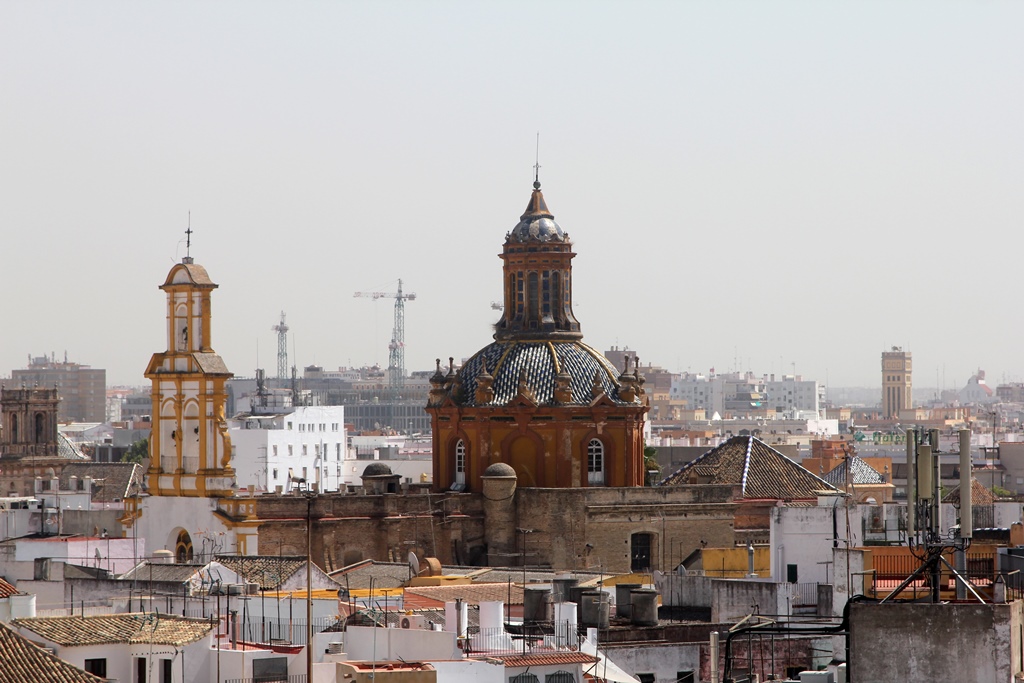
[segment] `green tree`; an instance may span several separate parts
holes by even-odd
[[[133,443],[123,457],[123,462],[132,462],[141,464],[145,458],[148,458],[148,437],[147,437]]]

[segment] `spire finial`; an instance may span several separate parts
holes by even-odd
[[[539,130],[536,136],[536,161],[534,166],[535,174],[535,179],[533,184],[534,188],[539,190],[541,186],[539,180],[539,169],[541,166],[539,163]]]
[[[186,258],[191,260],[190,253],[190,244],[192,231],[190,225],[190,210],[188,213],[188,226],[185,232],[186,234]]]

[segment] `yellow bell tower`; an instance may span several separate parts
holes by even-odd
[[[225,381],[234,376],[211,347],[211,293],[218,285],[212,282],[205,269],[187,256],[171,269],[161,289],[167,293],[167,351],[153,355],[144,376],[152,382],[152,431],[150,439],[150,467],[147,474],[150,494],[158,496],[227,497],[233,494],[234,472],[230,465],[232,448],[224,413],[226,400]]]

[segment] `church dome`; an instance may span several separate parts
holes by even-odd
[[[540,182],[534,182],[534,189],[529,203],[519,222],[508,235],[508,242],[563,242],[567,241],[567,236],[555,221],[547,207],[543,195],[540,190]]]
[[[492,464],[485,469],[483,473],[483,477],[501,477],[516,476],[515,470],[508,464],[502,462],[498,462]]]
[[[392,472],[389,466],[380,462],[375,462],[368,465],[364,470],[361,477],[382,476],[392,475]]]
[[[624,400],[619,396],[620,387],[616,370],[602,354],[578,340],[564,341],[511,341],[495,341],[481,350],[465,363],[459,371],[456,381],[460,388],[453,396],[457,404],[467,406],[501,406],[510,404],[520,395],[525,394],[528,400],[540,405],[561,404],[589,405],[594,399],[595,391],[603,393],[618,405],[640,405],[640,399]],[[560,400],[556,400],[556,391],[560,381],[569,393]],[[484,383],[490,391],[478,392],[478,387]]]

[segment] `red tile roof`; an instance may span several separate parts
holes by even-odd
[[[662,481],[658,486],[667,486],[702,483],[725,485],[738,485],[742,487],[742,499],[785,500],[814,499],[822,491],[836,493],[837,489],[767,444],[752,436],[736,436],[682,467]]]
[[[76,646],[118,643],[146,643],[179,646],[197,641],[213,630],[214,625],[210,620],[189,618],[165,614],[128,613],[94,616],[42,617],[18,619],[13,622],[19,627],[32,632],[48,640],[63,646]]]
[[[2,623],[0,623],[0,683],[100,683],[104,680],[75,667],[37,646]]]
[[[14,586],[7,582],[2,578],[0,578],[0,599],[7,598],[11,596],[20,593]]]
[[[504,583],[484,583],[480,584],[437,586],[407,587],[404,591],[404,605],[410,609],[443,607],[444,603],[454,601],[458,598],[471,605],[477,605],[482,602],[499,601],[514,605],[523,605],[523,590],[521,586]]]
[[[507,656],[489,655],[494,658],[502,660],[506,667],[551,666],[577,664],[593,664],[600,660],[596,657],[580,652],[540,652]]]

